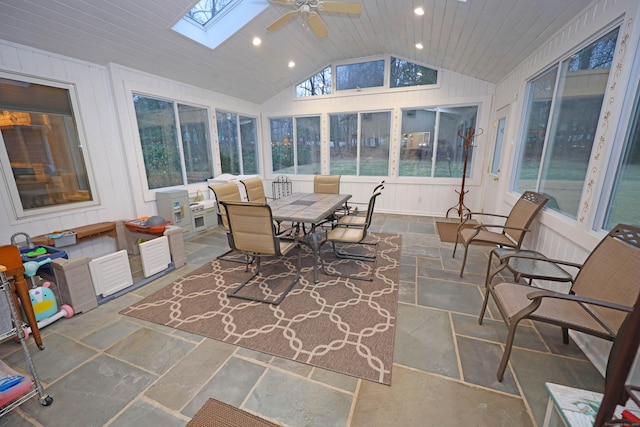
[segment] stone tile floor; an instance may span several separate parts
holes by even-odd
[[[184,426],[210,396],[289,427],[368,426],[542,426],[547,397],[543,384],[548,381],[596,391],[603,390],[603,378],[573,342],[562,346],[560,328],[529,323],[520,327],[511,361],[502,384],[494,379],[507,331],[494,306],[489,305],[490,313],[481,327],[476,320],[481,306],[488,248],[472,247],[463,279],[458,274],[462,253],[452,258],[453,243],[440,243],[435,224],[437,218],[376,214],[372,231],[398,232],[403,235],[396,338],[391,386],[376,384],[120,315],[119,311],[227,250],[226,237],[220,228],[193,236],[186,241],[188,264],[165,276],[85,313],[58,321],[42,330],[46,349],[41,351],[30,341],[29,348],[46,392],[55,399],[52,405],[44,408],[35,397],[0,419],[0,426],[116,426],[157,427]],[[0,345],[0,358],[16,369],[27,372],[19,344],[10,339]]]

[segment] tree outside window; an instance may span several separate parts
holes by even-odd
[[[175,102],[133,94],[133,98],[148,185],[149,189],[154,189],[182,185],[189,183],[200,182],[213,175],[213,167],[207,109],[179,104]]]

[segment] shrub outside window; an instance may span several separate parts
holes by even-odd
[[[4,177],[9,186],[17,217],[28,216],[30,211],[52,208],[72,203],[93,201],[93,197],[81,142],[73,110],[73,86],[66,85],[53,86],[50,82],[44,83],[37,80],[14,80],[3,77],[0,81],[0,126],[4,150],[0,157],[4,166]]]
[[[182,185],[190,183],[202,182],[213,175],[209,125],[207,109],[180,104],[171,101],[153,98],[133,93],[133,98],[148,185],[149,189],[154,189]]]
[[[320,173],[320,116],[310,116],[308,117],[291,117],[270,119],[271,142],[272,152],[272,172],[282,174],[315,174]]]
[[[387,176],[389,169],[389,155],[391,111],[378,112],[342,114],[330,115],[330,170],[331,174],[370,176]]]
[[[618,29],[615,29],[563,61],[529,83],[525,128],[515,183],[516,191],[534,190],[546,195],[550,198],[546,206],[576,219],[595,136],[617,41]]]

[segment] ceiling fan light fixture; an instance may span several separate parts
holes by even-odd
[[[316,0],[269,0],[272,4],[293,7],[295,8],[279,18],[265,29],[269,32],[276,31],[289,22],[298,14],[304,16],[303,28],[306,23],[318,38],[324,38],[328,36],[328,30],[321,18],[319,12],[358,14],[362,13],[362,7],[361,3],[342,1]]]

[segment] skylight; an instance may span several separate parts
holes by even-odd
[[[222,12],[231,3],[238,0],[201,0],[186,14],[185,18],[189,18],[201,25],[206,26],[211,20]]]
[[[173,30],[195,41],[212,49],[216,48],[269,6],[267,1],[262,2],[251,0],[200,0],[188,13],[173,26]]]

